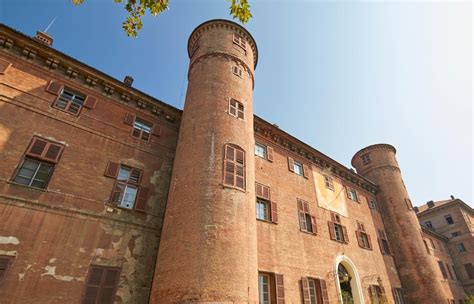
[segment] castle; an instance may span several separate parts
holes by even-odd
[[[414,208],[404,184],[393,145],[374,144],[357,152],[352,159],[353,171],[254,114],[252,98],[258,55],[256,42],[242,26],[228,20],[212,20],[199,25],[188,40],[189,65],[187,94],[184,109],[180,110],[133,88],[133,79],[117,80],[52,48],[53,38],[39,31],[34,39],[4,25],[0,26],[0,297],[0,303],[217,303],[305,304],[326,303],[464,303],[465,293],[474,293],[474,271],[473,210],[458,198]]]

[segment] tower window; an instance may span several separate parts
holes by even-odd
[[[446,221],[448,225],[454,224],[454,222],[452,216],[449,214],[444,216]]]
[[[244,105],[238,101],[234,99],[230,99],[229,104],[229,114],[240,119],[244,119]]]
[[[330,189],[330,190],[334,191],[334,186],[332,177],[328,176],[329,175],[324,175],[324,180],[326,188]]]
[[[224,145],[224,177],[223,184],[229,186],[239,188],[245,190],[245,153],[240,147],[229,144]]]
[[[374,210],[378,210],[377,202],[373,199],[369,199],[368,202],[369,200],[369,208]]]
[[[395,304],[404,304],[403,296],[401,288],[392,288],[395,302]]]
[[[55,102],[53,106],[56,108],[74,115],[78,115],[83,105],[85,100],[85,96],[77,93],[73,91],[68,88],[63,88],[63,89],[57,100]]]
[[[237,34],[234,34],[233,37],[233,43],[237,45],[242,48],[242,49],[246,51],[246,43],[245,39],[241,36]]]
[[[232,66],[232,73],[237,76],[240,77],[242,77],[242,69],[236,66]]]
[[[365,154],[361,156],[363,164],[366,165],[371,162],[370,154]]]

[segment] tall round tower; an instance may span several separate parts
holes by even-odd
[[[213,302],[226,303],[258,302],[257,277],[257,253],[255,207],[254,140],[252,99],[254,79],[254,69],[257,63],[257,46],[249,32],[236,23],[225,20],[211,20],[200,25],[193,31],[187,44],[190,61],[188,75],[188,85],[162,233],[151,298],[151,303]]]
[[[421,229],[403,180],[399,166],[395,156],[396,150],[393,146],[386,144],[375,144],[367,147],[357,152],[352,159],[352,164],[360,174],[377,184],[380,190],[377,198],[384,220],[384,224],[402,285],[407,303],[445,303],[447,298],[443,294],[442,286],[436,275],[437,267],[434,262],[426,253],[423,243]]]

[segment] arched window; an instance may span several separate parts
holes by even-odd
[[[245,175],[245,151],[239,147],[235,145],[231,144],[224,144],[224,165],[223,184],[229,186],[239,188],[245,190],[246,186]]]

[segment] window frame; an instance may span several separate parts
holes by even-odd
[[[113,299],[116,295],[120,281],[120,279],[122,268],[118,267],[104,266],[102,265],[90,264],[84,285],[81,299],[81,303],[84,303],[86,301],[87,289],[89,287],[93,287],[98,288],[97,295],[95,298],[95,303],[99,304],[103,304],[103,302],[98,302],[103,299],[101,299],[102,293],[104,288],[110,288],[110,286],[104,286],[106,276],[108,271],[117,271],[117,275],[115,284],[113,286],[112,294],[110,304],[114,303]],[[91,278],[93,269],[102,269],[100,284],[90,284],[89,281]]]
[[[267,160],[268,155],[267,146],[263,144],[256,142],[255,145],[255,155],[263,159]],[[263,151],[263,156],[257,153],[257,147],[261,148]]]
[[[406,303],[404,301],[402,288],[392,288],[392,292],[394,297],[394,303],[397,304],[402,304]]]
[[[330,176],[326,174],[323,175],[325,186],[326,188],[332,191],[335,191],[333,178]]]
[[[113,204],[119,208],[130,210],[136,210],[136,205],[138,200],[140,188],[141,181],[143,176],[143,170],[136,168],[123,164],[119,164],[118,171],[117,169],[117,174],[110,199],[110,203]],[[126,206],[122,205],[124,200],[127,188],[137,189],[136,190],[131,209]],[[120,173],[122,168],[128,169],[129,173],[127,180],[119,180]],[[119,197],[119,201],[115,201],[115,195],[117,192],[117,188],[121,186],[124,187],[120,192]],[[131,180],[132,175],[134,172],[139,174],[138,179],[135,181]]]
[[[235,44],[244,50],[246,54],[246,42],[244,38],[240,35],[235,33],[233,35],[233,43]]]
[[[60,92],[57,97],[54,101],[52,105],[52,107],[56,109],[74,116],[79,116],[81,112],[84,107],[85,102],[87,98],[87,95],[83,94],[80,93],[75,90],[70,88],[70,87],[63,86]],[[78,109],[76,113],[72,112],[68,110],[74,102],[76,98],[76,97],[81,98],[82,98],[82,104],[80,104]],[[66,105],[64,109],[58,106],[58,102],[61,100],[66,102]],[[66,99],[67,98],[62,96],[65,92],[70,95],[72,96],[72,98],[67,100]],[[63,97],[64,99],[60,99]]]
[[[317,233],[317,226],[316,217],[310,213],[309,202],[299,199],[297,199],[298,218],[300,231],[311,234],[316,235]]]
[[[15,256],[5,255],[0,255],[0,263],[2,259],[3,260],[6,260],[6,265],[4,270],[3,268],[3,272],[0,272],[0,283],[7,279],[6,278],[10,268],[11,268],[14,260],[15,260]]]
[[[270,222],[271,222],[271,205],[270,201],[267,200],[259,197],[257,197],[256,202],[256,219],[261,221]],[[259,204],[264,206],[265,210],[265,213],[264,218],[259,217],[259,208],[258,206]]]
[[[223,149],[224,147],[223,156],[223,173],[222,186],[237,189],[245,192],[247,179],[246,178],[246,154],[245,150],[237,145],[229,143],[225,143]],[[228,158],[229,149],[233,149],[233,155],[232,159]],[[232,173],[233,182],[230,184],[227,179],[228,179],[230,173]],[[238,153],[242,153],[242,163],[239,164]],[[242,180],[242,187],[238,186],[238,180],[239,176]],[[233,171],[228,171],[228,166],[232,166]],[[241,174],[237,174],[240,169]]]
[[[14,175],[11,181],[16,184],[32,188],[44,190],[47,189],[49,183],[52,177],[54,170],[55,164],[36,159],[29,156],[24,156]],[[31,177],[24,176],[20,176],[20,172],[24,169],[23,167],[27,161],[38,164],[35,169]],[[46,180],[42,180],[36,179],[37,175],[42,167],[49,166],[49,172],[47,173]],[[44,183],[44,187],[34,186],[32,184],[37,181]],[[28,184],[23,183],[17,180],[19,178],[29,179]],[[32,171],[34,170],[29,170]],[[40,172],[43,173],[45,172]]]
[[[392,251],[389,244],[388,239],[384,230],[380,229],[378,229],[378,240],[380,249],[382,254],[385,255],[392,255]]]
[[[448,225],[453,225],[455,223],[453,219],[451,214],[446,214],[448,215],[444,215],[444,217]]]
[[[133,121],[130,135],[134,138],[142,140],[142,141],[149,142],[153,133],[154,124],[137,116],[135,116]],[[150,132],[146,132],[143,128],[140,128],[135,125],[136,123],[139,124],[146,126],[144,127],[149,127]],[[137,130],[139,132],[137,137],[135,134]],[[147,134],[147,138],[143,138],[144,134]]]
[[[229,101],[228,110],[228,114],[241,120],[245,120],[245,107],[243,103],[238,100],[234,99],[235,98],[230,98]]]
[[[357,221],[357,226],[356,235],[358,242],[359,247],[368,250],[372,250],[372,247],[370,235],[366,232],[365,227],[363,223]]]
[[[456,248],[458,252],[458,253],[462,253],[467,252],[467,250],[463,242],[458,243],[456,244]]]
[[[433,226],[431,221],[425,221],[424,223],[427,228],[433,229]]]
[[[304,176],[304,168],[302,163],[296,160],[294,160],[293,163],[293,172],[298,175],[300,176]],[[296,169],[299,168],[298,170]]]
[[[328,223],[328,228],[330,236],[330,239],[340,243],[348,244],[349,243],[349,239],[346,226],[342,225],[342,221],[341,220],[340,215],[334,212],[330,212],[331,219]]]
[[[360,203],[360,199],[358,193],[358,191],[356,189],[346,186],[346,190],[347,196],[349,199],[358,203]]]
[[[371,162],[370,153],[366,153],[362,155],[361,154],[361,158],[363,165],[366,165],[370,163]]]

